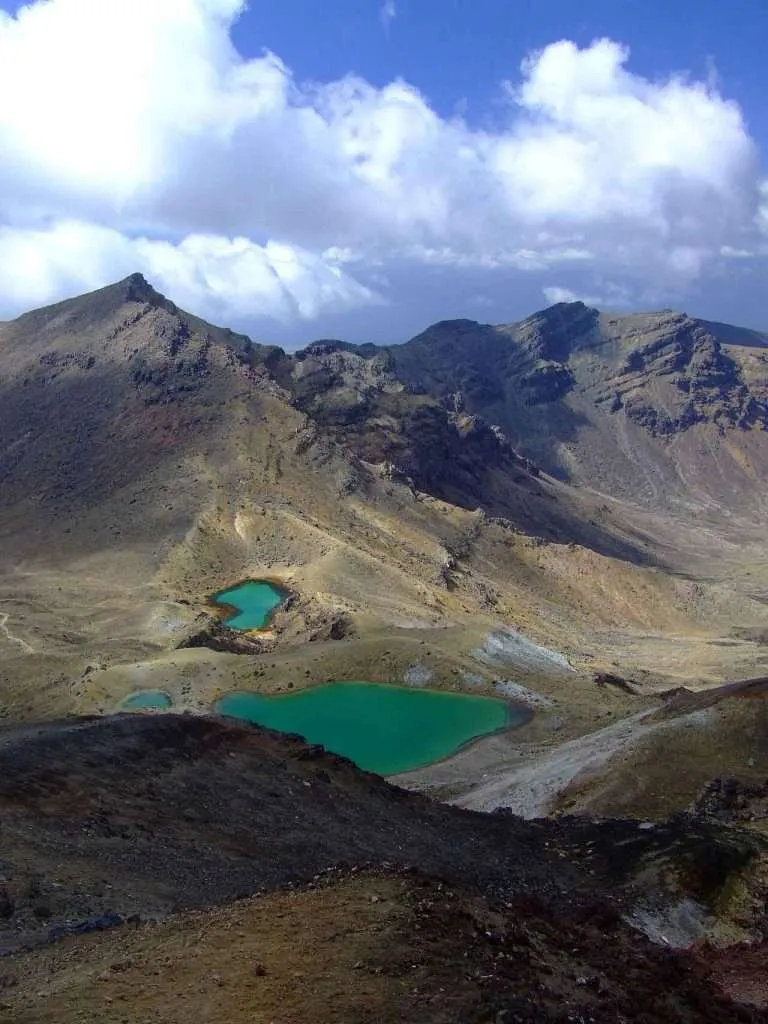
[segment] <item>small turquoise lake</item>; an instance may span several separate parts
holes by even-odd
[[[212,595],[211,601],[220,606],[233,608],[235,613],[224,619],[224,624],[232,628],[245,630],[262,629],[268,625],[271,615],[287,596],[283,589],[266,580],[247,580],[235,586]]]
[[[123,700],[120,706],[120,710],[155,709],[167,709],[173,706],[173,701],[169,695],[162,691],[144,690],[135,693]]]
[[[217,705],[217,713],[241,719],[279,731],[302,735],[309,743],[321,744],[328,750],[347,757],[363,769],[385,775],[406,771],[438,761],[454,753],[471,740],[528,721],[529,712],[498,699],[473,695],[362,682],[335,682],[284,695],[268,696],[255,693],[236,693],[225,696]]]

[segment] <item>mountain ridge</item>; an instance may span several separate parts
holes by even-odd
[[[39,401],[51,423],[68,408],[74,420],[69,429],[79,435],[100,433],[134,450],[140,463],[150,452],[193,437],[195,423],[222,421],[231,396],[246,388],[273,395],[293,406],[356,458],[377,465],[435,495],[471,508],[487,506],[490,515],[508,516],[531,530],[534,515],[525,511],[526,504],[544,501],[538,468],[480,415],[463,412],[405,385],[395,376],[389,350],[366,350],[366,355],[316,345],[294,355],[204,323],[167,301],[137,274],[107,288],[24,316],[0,329],[0,350],[13,356],[4,364],[6,435],[22,432],[26,439],[15,447],[16,461],[26,452],[35,469],[47,464],[46,478],[56,480],[55,449],[36,448],[25,426],[29,402]],[[568,539],[585,533],[571,512],[556,507],[569,504],[563,492],[540,521],[554,518],[553,534]],[[585,530],[600,549],[622,551],[624,547],[592,527]],[[82,463],[81,482],[104,480],[104,474],[95,464]],[[81,457],[69,458],[65,490],[71,491]],[[52,385],[73,392],[72,401],[51,390]],[[0,480],[9,473],[0,454]]]
[[[283,1009],[288,985],[296,1020],[563,1021],[568,1016],[697,1022],[765,1018],[765,746],[768,729],[768,568],[764,487],[766,356],[760,337],[739,348],[683,313],[612,317],[582,305],[560,304],[510,326],[444,321],[403,346],[357,346],[325,339],[293,355],[194,318],[135,276],[0,326],[0,804],[2,836],[0,1007],[19,1020],[78,1021],[86,1011],[107,1021],[125,1021],[131,990],[144,1015],[186,1019],[190,995],[218,1021],[223,998],[236,1020]],[[444,760],[386,782],[315,746],[218,717],[221,697],[238,692],[281,695],[340,679],[420,686],[524,704],[521,725],[480,738]],[[238,634],[222,623],[210,596],[246,579],[271,580],[288,595],[263,632]],[[161,691],[172,713],[124,714],[127,696]],[[210,978],[188,975],[190,934],[201,965],[216,966]],[[234,934],[250,952],[245,965],[231,954]]]
[[[192,423],[220,421],[229,395],[244,387],[271,394],[309,418],[305,444],[316,444],[318,431],[350,455],[443,500],[515,522],[528,532],[554,518],[546,537],[589,544],[598,550],[644,561],[648,554],[606,536],[597,516],[566,511],[575,491],[552,491],[553,479],[639,507],[682,511],[698,507],[724,525],[733,514],[768,518],[768,503],[756,482],[768,465],[768,446],[763,443],[768,420],[768,340],[754,332],[698,320],[673,311],[617,317],[576,302],[556,304],[516,323],[492,326],[465,319],[439,322],[406,343],[395,346],[356,345],[336,340],[318,341],[292,354],[208,323],[181,310],[153,288],[141,274],[133,274],[114,285],[24,315],[0,326],[7,446],[0,458],[0,481],[27,455],[36,465],[50,459],[50,452],[34,450],[34,433],[23,427],[30,402],[39,402],[49,423],[71,406],[78,419],[71,431],[97,433],[142,446],[137,427],[144,420],[149,449],[193,436]],[[550,515],[535,511],[542,499],[553,499]],[[51,386],[69,391],[71,399],[54,398]]]
[[[475,351],[472,321],[461,321],[461,335],[440,325],[430,336],[397,349],[319,342],[293,355],[209,325],[167,303],[143,278],[132,276],[107,289],[33,313],[0,327],[0,481],[4,499],[0,525],[0,682],[16,715],[110,707],[125,694],[129,674],[156,673],[177,693],[174,652],[192,636],[214,636],[203,616],[207,595],[245,576],[280,578],[297,598],[257,649],[282,652],[292,666],[296,645],[345,633],[340,650],[330,644],[290,681],[305,684],[323,670],[328,678],[404,678],[414,660],[413,630],[435,630],[430,646],[439,685],[476,676],[475,652],[499,626],[508,625],[585,668],[674,683],[758,675],[765,653],[754,639],[766,633],[768,587],[759,570],[763,542],[760,476],[766,434],[757,426],[698,424],[676,435],[655,437],[622,410],[612,415],[591,402],[595,389],[605,389],[605,362],[584,354],[603,316],[582,305],[561,305],[525,320],[522,327],[483,328]],[[217,682],[230,690],[242,669],[208,669],[209,648],[183,655],[197,687],[177,695],[183,706],[208,707]],[[641,316],[630,339],[600,334],[616,365],[655,341]],[[587,470],[572,483],[555,478],[542,458],[554,445]],[[718,444],[729,473],[742,457],[740,486],[717,502]],[[674,504],[632,499],[646,479],[659,495],[672,479]],[[691,362],[693,350],[668,337],[664,324],[688,323],[682,315],[667,313],[657,330]],[[273,659],[264,670],[265,685],[278,687],[286,663]],[[413,351],[443,376],[415,375]],[[688,660],[673,659],[667,635],[675,632]],[[688,480],[673,477],[674,458],[684,459]],[[761,362],[746,390],[759,393]],[[692,437],[702,450],[689,459],[684,448]],[[26,684],[37,675],[46,683],[40,693]],[[690,485],[697,473],[704,476],[700,495]],[[456,357],[438,359],[444,342]],[[493,369],[503,355],[508,376]]]

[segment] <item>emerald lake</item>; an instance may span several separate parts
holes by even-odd
[[[216,707],[220,714],[241,719],[279,731],[302,735],[310,743],[318,744],[353,761],[361,768],[384,775],[389,775],[423,766],[447,757],[475,738],[528,721],[529,712],[498,699],[473,695],[362,682],[335,682],[284,695],[268,696],[255,693],[234,693],[223,698]]]
[[[286,596],[286,592],[271,582],[264,580],[247,580],[235,586],[212,595],[211,599],[216,605],[234,608],[236,613],[224,619],[224,624],[232,628],[245,630],[262,629],[268,624],[271,614],[282,602]]]
[[[173,706],[173,702],[170,696],[163,691],[143,690],[135,693],[123,700],[120,706],[120,710],[153,709],[167,709]]]

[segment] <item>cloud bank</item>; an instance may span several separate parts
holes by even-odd
[[[396,80],[379,89],[355,75],[331,82],[302,84],[274,53],[246,60],[234,49],[229,32],[245,6],[238,0],[38,0],[11,16],[0,12],[0,313],[7,315],[141,270],[176,301],[202,314],[239,324],[268,317],[289,325],[350,311],[408,302],[408,294],[391,284],[441,268],[463,274],[535,278],[545,298],[578,294],[621,296],[623,301],[684,290],[734,253],[759,253],[768,225],[768,191],[761,180],[758,155],[739,108],[710,84],[675,75],[655,82],[630,73],[628,49],[604,38],[583,49],[563,40],[527,57],[513,80],[501,84],[504,112],[496,128],[476,128],[460,118],[442,119],[414,85]]]

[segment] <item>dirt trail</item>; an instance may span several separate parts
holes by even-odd
[[[554,749],[547,750],[523,764],[510,769],[502,769],[489,781],[483,782],[455,800],[456,805],[475,810],[490,811],[500,807],[507,808],[527,819],[546,816],[557,796],[578,776],[599,770],[620,750],[634,743],[641,737],[665,724],[645,722],[655,709],[646,709],[595,732],[566,742]]]
[[[26,653],[35,654],[35,649],[25,641],[11,633],[7,626],[9,615],[6,613],[0,613],[0,628],[5,634],[9,641],[18,644]]]

